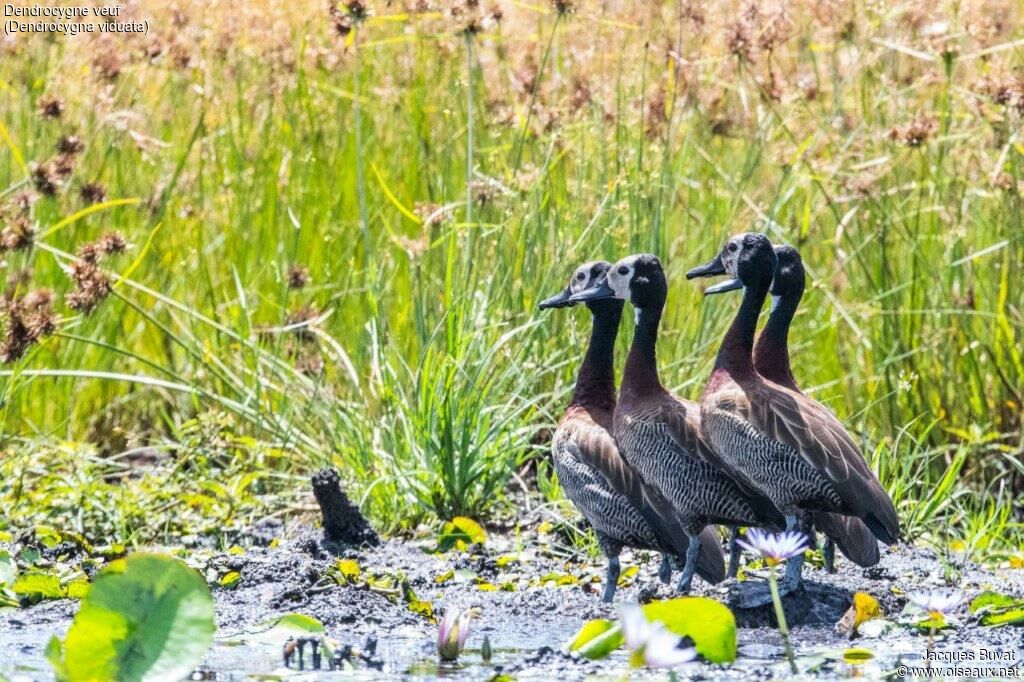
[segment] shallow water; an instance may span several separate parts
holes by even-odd
[[[434,642],[420,633],[378,638],[377,653],[384,662],[384,671],[365,670],[337,672],[309,670],[310,660],[307,652],[305,671],[283,668],[280,647],[273,645],[232,643],[228,637],[212,646],[200,668],[200,672],[217,674],[215,679],[234,680],[288,676],[294,679],[327,679],[341,677],[370,680],[391,679],[397,675],[421,679],[486,680],[494,674],[496,665],[505,667],[523,662],[543,646],[553,646],[568,639],[576,631],[574,624],[570,627],[555,627],[540,632],[524,627],[521,632],[498,638],[491,632],[493,655],[489,664],[482,662],[479,647],[481,635],[477,632],[458,664],[439,664],[434,653]],[[859,678],[878,679],[902,664],[921,665],[921,654],[916,648],[924,643],[900,641],[885,645],[887,653],[860,664],[852,665],[842,661],[842,649],[811,645],[797,648],[800,670],[811,675],[836,679]],[[695,664],[681,668],[679,677],[738,678],[755,672],[762,677],[789,677],[789,670],[776,634],[763,631],[740,631],[739,659],[728,668]],[[0,632],[0,678],[5,676],[12,681],[54,679],[43,654],[52,632]],[[519,675],[525,677],[545,677],[558,671],[560,676],[577,677],[589,674],[599,679],[617,679],[630,670],[625,652],[618,652],[609,659],[599,664],[582,665],[565,660],[548,661],[523,669]],[[864,643],[879,652],[879,644]],[[657,679],[665,676],[652,674],[642,676]],[[344,640],[345,633],[333,633]]]

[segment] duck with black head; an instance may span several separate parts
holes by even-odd
[[[754,365],[754,337],[759,313],[772,286],[778,260],[774,247],[764,234],[747,232],[729,239],[715,258],[686,274],[688,278],[728,274],[732,279],[705,289],[705,295],[743,289],[741,306],[722,341],[715,365],[700,402],[701,424],[711,444],[732,476],[765,494],[786,516],[787,528],[811,535],[818,512],[858,517],[876,538],[891,545],[899,538],[899,523],[895,508],[851,437],[831,412],[796,389],[786,387],[765,378]],[[791,296],[785,309],[780,299],[775,310],[782,309],[765,344],[769,350],[761,365],[775,365],[782,350],[776,344],[796,309]],[[787,594],[801,587],[802,556],[789,560],[782,588]],[[783,370],[773,366],[767,370],[788,381]]]
[[[620,399],[614,414],[613,432],[622,456],[646,483],[668,499],[689,537],[685,563],[678,589],[688,593],[696,567],[705,550],[700,540],[710,524],[783,527],[784,519],[765,497],[742,489],[713,463],[714,454],[701,433],[698,405],[669,393],[660,382],[656,356],[657,335],[668,292],[667,280],[660,261],[652,254],[629,256],[613,265],[604,279],[598,284],[570,297],[570,301],[630,301],[635,309],[635,333],[623,372]],[[724,561],[720,547],[717,543],[716,561]]]
[[[613,351],[623,307],[623,301],[601,300],[587,303],[593,320],[590,339],[569,405],[554,435],[552,446],[553,464],[560,483],[566,494],[596,531],[600,547],[609,560],[603,597],[608,603],[613,599],[620,570],[619,554],[624,546],[664,552],[660,574],[664,583],[671,579],[670,556],[683,556],[688,548],[688,537],[667,500],[643,482],[641,478],[622,458],[610,432],[616,403],[616,393]],[[542,309],[561,308],[577,305],[569,299],[575,294],[596,286],[611,265],[605,261],[596,261],[578,267],[565,290],[539,303]],[[724,557],[713,530],[708,528],[700,539],[705,551],[696,571],[709,582],[719,582]]]
[[[805,290],[806,276],[800,252],[793,246],[776,244],[775,249],[777,260],[775,273],[770,291],[772,302],[768,321],[757,338],[753,352],[754,368],[762,377],[791,390],[803,393],[796,381],[791,365],[788,339],[791,326]],[[813,517],[815,529],[825,534],[826,540],[823,550],[825,571],[835,573],[834,552],[836,545],[845,556],[861,567],[875,566],[881,559],[877,540],[860,518],[824,512],[814,512]]]

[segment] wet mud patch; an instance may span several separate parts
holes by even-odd
[[[589,618],[617,618],[617,607],[600,601],[603,560],[568,561],[550,554],[542,542],[492,534],[484,548],[436,553],[437,539],[414,541],[386,540],[377,545],[354,546],[328,539],[320,529],[306,526],[289,529],[289,539],[274,546],[253,546],[243,551],[193,553],[187,559],[207,576],[215,596],[219,637],[226,639],[257,628],[292,612],[319,619],[333,637],[354,644],[374,635],[387,673],[439,675],[434,647],[437,629],[429,614],[439,619],[447,608],[480,607],[481,615],[473,625],[466,658],[473,665],[439,672],[485,678],[494,671],[575,679],[597,672],[622,672],[629,664],[622,652],[600,662],[581,661],[559,650]],[[901,612],[911,592],[942,586],[950,563],[928,550],[902,547],[884,551],[880,565],[865,570],[840,559],[836,575],[808,566],[805,571],[805,590],[784,599],[794,645],[800,655],[863,646],[891,656],[921,656],[926,638],[903,628],[877,639],[851,639],[834,628],[858,591],[873,595],[889,616]],[[740,658],[732,668],[704,665],[682,669],[680,678],[726,679],[741,671],[764,678],[787,677],[771,606],[754,609],[733,608],[739,628]],[[49,634],[64,634],[77,608],[77,602],[64,599],[0,614],[0,660],[29,660],[38,671],[50,672],[42,657]],[[658,556],[647,552],[623,553],[623,568],[638,567],[619,588],[615,604],[674,596],[671,588],[658,581]],[[941,634],[938,646],[1018,650],[1022,629],[984,627],[965,615],[957,627]],[[956,587],[970,597],[986,588],[1024,598],[1024,571],[990,571],[966,562],[952,569],[960,576]],[[268,672],[280,665],[280,650],[215,647],[206,663],[216,671]],[[736,590],[761,589],[757,570],[749,572],[746,580],[712,586],[696,581],[694,593],[729,603]],[[841,657],[816,667],[816,674],[825,678],[842,675]],[[479,648],[485,634],[496,651],[492,664],[481,668]],[[219,586],[224,575],[239,574],[231,588]]]

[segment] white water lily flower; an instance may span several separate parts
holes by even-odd
[[[933,618],[938,618],[956,608],[963,601],[963,595],[957,591],[929,590],[908,595],[910,600],[915,606],[928,613]]]
[[[694,660],[698,654],[693,647],[681,647],[681,638],[667,630],[662,623],[649,621],[638,604],[626,604],[621,607],[622,627],[626,646],[634,655],[634,660],[641,661],[646,665],[653,668],[671,668]]]
[[[769,566],[774,566],[785,560],[803,553],[808,547],[808,541],[807,536],[799,532],[791,531],[775,534],[767,533],[758,529],[752,529],[747,533],[745,538],[737,542],[746,550],[759,554]]]
[[[449,608],[445,613],[439,626],[437,645],[438,656],[444,661],[456,661],[463,650],[469,633],[469,622],[479,614],[479,609],[473,608],[462,610]]]

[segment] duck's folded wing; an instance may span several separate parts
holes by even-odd
[[[680,556],[685,556],[689,540],[671,505],[661,492],[644,481],[635,470],[624,461],[613,438],[605,429],[591,429],[577,435],[580,451],[588,464],[602,475],[611,488],[623,494],[651,526],[665,550]]]
[[[665,415],[664,420],[668,428],[668,433],[678,447],[694,454],[712,465],[718,471],[732,482],[738,495],[742,496],[744,501],[754,512],[764,528],[779,532],[785,528],[785,519],[772,503],[768,497],[745,483],[741,478],[730,471],[727,461],[714,450],[702,429],[699,418],[699,405],[676,398],[675,402],[681,407]]]
[[[749,401],[750,418],[753,424],[766,435],[796,450],[802,458],[826,477],[849,508],[862,519],[877,537],[888,544],[894,544],[899,536],[899,521],[893,503],[868,465],[862,453],[834,414],[807,396],[766,383],[755,390]]]

